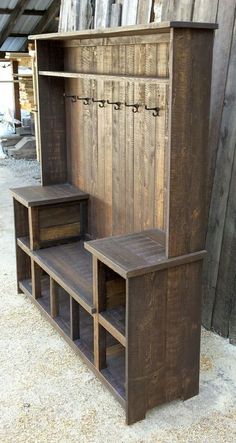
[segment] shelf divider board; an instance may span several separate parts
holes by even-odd
[[[59,313],[58,298],[58,286],[54,279],[51,276],[50,279],[50,303],[51,315],[54,320],[58,315]]]
[[[80,338],[80,307],[78,303],[72,298],[74,297],[70,297],[70,336],[72,341],[76,340]]]
[[[39,224],[39,211],[37,207],[32,208],[31,206],[29,209],[28,207],[29,225],[30,249],[35,250],[40,248],[40,243]]]
[[[109,311],[105,311],[98,314],[99,322],[103,327],[104,328],[125,347],[126,345],[126,339],[124,329],[126,328],[121,328],[119,324],[117,324],[119,323],[114,321],[114,316],[110,315]]]
[[[94,360],[95,366],[99,371],[106,368],[106,334],[104,329],[99,323],[99,317],[98,313],[105,309],[105,274],[104,265],[93,256],[93,290],[94,304],[96,311],[94,315]]]
[[[32,296],[36,299],[40,298],[41,296],[41,282],[42,270],[38,264],[31,258],[31,268],[32,286]]]

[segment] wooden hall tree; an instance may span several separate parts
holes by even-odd
[[[42,186],[13,189],[15,212],[18,284],[20,292],[26,293],[67,341],[85,360],[125,408],[127,424],[131,424],[145,417],[147,410],[164,402],[179,398],[188,399],[199,392],[199,364],[202,261],[206,253],[204,249],[206,222],[206,186],[208,151],[207,141],[211,75],[212,50],[215,25],[183,22],[166,22],[158,24],[35,36],[37,56],[41,151]]]

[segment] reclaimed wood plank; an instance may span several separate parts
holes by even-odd
[[[231,329],[236,327],[231,322],[231,313],[233,308],[235,296],[235,291],[236,245],[236,228],[235,223],[236,209],[235,200],[236,178],[236,149],[232,147],[234,154],[233,165],[228,165],[227,168],[231,170],[231,174],[228,194],[226,211],[224,219],[224,223],[222,237],[220,244],[221,249],[220,251],[219,264],[215,297],[212,319],[212,328],[219,334],[225,337],[229,337],[230,328]],[[234,107],[233,114],[236,115],[236,107]],[[225,206],[225,202],[223,199],[223,203]]]
[[[153,0],[138,0],[137,14],[136,21],[137,24],[142,24],[150,23],[151,19],[151,12]]]
[[[233,36],[234,22],[234,17],[236,9],[236,0],[229,0],[226,9],[225,6],[225,1],[219,0],[216,20],[213,16],[211,21],[217,21],[219,25],[219,31],[216,32],[215,36],[213,58],[212,81],[212,88],[210,114],[210,121],[209,142],[211,150],[211,154],[209,164],[209,169],[208,173],[209,177],[208,192],[208,205],[210,205],[210,198],[213,184],[217,153],[220,137],[222,113],[224,108],[225,92],[227,78],[229,66],[229,60]]]
[[[113,0],[100,0],[96,2],[95,11],[94,26],[95,30],[97,28],[104,28],[109,27],[110,23],[111,15],[111,6],[113,2]]]
[[[137,18],[137,12],[138,4],[138,0],[123,0],[122,15],[122,23],[121,21],[122,26],[132,25],[136,24]]]

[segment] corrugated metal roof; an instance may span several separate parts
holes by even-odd
[[[1,48],[1,51],[10,52],[15,52],[22,51],[22,49],[27,43],[27,38],[23,37],[8,37],[5,41]]]
[[[19,34],[31,34],[39,22],[42,16],[33,16],[22,15],[17,21],[12,32]],[[1,51],[16,52],[21,50],[25,42],[26,45],[27,39],[24,37],[19,37],[9,36],[4,43],[0,49]],[[30,0],[27,5],[27,9],[34,10],[47,10],[51,4],[53,0]],[[18,0],[0,0],[0,8],[6,8],[13,9],[16,5]],[[9,19],[9,15],[0,15],[0,32],[4,27]]]

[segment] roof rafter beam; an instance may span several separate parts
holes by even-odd
[[[12,32],[15,25],[18,20],[23,13],[26,7],[29,0],[19,0],[10,16],[1,33],[0,34],[0,47],[2,46],[5,41],[11,33]]]
[[[22,15],[35,16],[43,16],[45,14],[46,10],[39,10],[31,9],[33,10],[27,9],[25,9]],[[15,9],[5,8],[0,8],[0,15],[11,15],[14,10]]]
[[[47,10],[44,15],[36,26],[31,33],[32,34],[39,34],[44,32],[52,21],[56,18],[59,12],[60,6],[60,1],[56,0],[54,0],[50,6]]]

